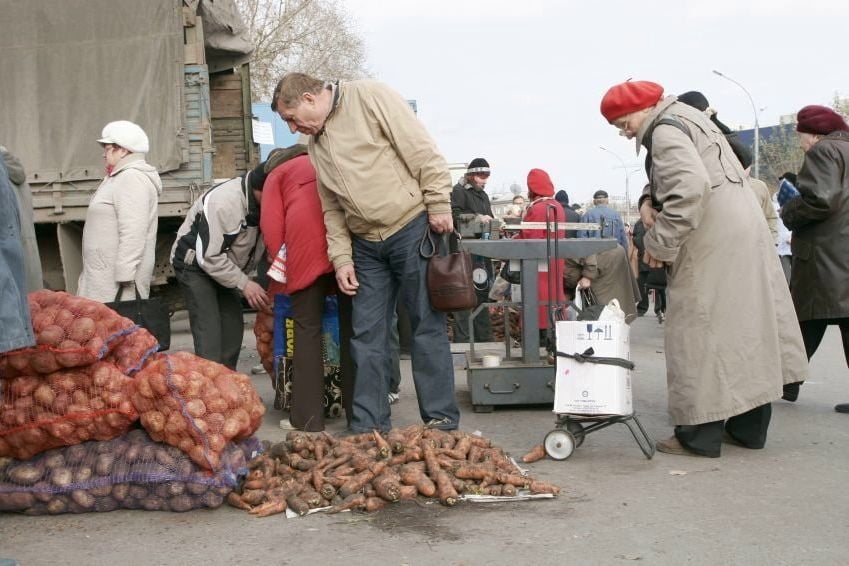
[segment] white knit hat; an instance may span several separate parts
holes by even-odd
[[[113,144],[124,148],[133,153],[147,153],[149,150],[149,141],[148,137],[142,128],[136,124],[128,121],[121,120],[108,123],[102,130],[101,138],[96,141],[102,144]]]

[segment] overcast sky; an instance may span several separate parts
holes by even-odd
[[[629,78],[659,82],[669,94],[700,89],[728,126],[753,125],[755,116],[748,98],[739,87],[711,73],[714,68],[743,84],[758,106],[761,126],[776,124],[780,115],[791,114],[807,104],[829,104],[835,94],[849,95],[848,1],[844,0],[713,0],[698,2],[602,0],[591,2],[540,0],[392,0],[344,0],[367,46],[368,64],[373,77],[391,85],[406,98],[418,100],[418,113],[449,162],[466,162],[480,155],[491,163],[490,193],[500,192],[516,181],[524,187],[529,168],[547,169],[558,189],[567,189],[573,201],[587,201],[598,188],[624,197],[625,175],[618,160],[598,146],[618,154],[627,165],[640,165],[633,143],[621,138],[599,113],[600,100],[608,87]],[[630,176],[632,201],[646,180],[640,170]]]

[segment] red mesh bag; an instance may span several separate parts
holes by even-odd
[[[273,376],[273,341],[274,319],[273,313],[266,313],[262,311],[257,311],[254,327],[254,332],[256,339],[256,347],[263,367],[269,376]]]
[[[134,331],[115,342],[114,346],[111,350],[103,359],[116,365],[120,370],[128,375],[133,375],[142,368],[147,359],[159,350],[159,344],[155,337],[145,328],[139,327]]]
[[[26,460],[39,453],[52,448],[77,444],[90,440],[108,440],[124,434],[139,417],[130,400],[130,378],[123,374],[114,364],[98,362],[89,367],[58,371],[44,376],[21,376],[0,380],[0,457],[12,457],[19,460]]]
[[[102,303],[61,292],[40,289],[27,295],[37,346],[11,351],[0,357],[0,377],[12,377],[18,375],[49,374],[67,368],[87,366],[101,359],[125,336],[138,328],[131,320],[117,314]]]
[[[259,428],[265,408],[249,377],[221,365],[185,352],[179,352],[172,354],[155,354],[136,375],[133,381],[132,402],[139,414],[141,423],[153,439],[175,446],[185,453],[197,464],[209,470],[219,470],[221,462],[220,453],[228,442],[247,438]]]

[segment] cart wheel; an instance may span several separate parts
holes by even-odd
[[[573,421],[566,421],[566,427],[567,431],[571,433],[575,439],[576,443],[575,448],[580,447],[583,443],[585,439],[586,435],[583,427],[580,423]]]
[[[547,434],[544,440],[544,446],[546,454],[554,460],[564,460],[570,457],[576,447],[576,440],[571,432],[560,429],[554,429]]]

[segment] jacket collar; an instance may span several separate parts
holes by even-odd
[[[842,141],[849,142],[849,132],[845,131],[838,130],[827,135],[821,139],[837,140]]]
[[[140,162],[144,163],[145,159],[145,154],[137,153],[131,153],[121,158],[110,173],[110,177],[115,175],[125,169],[132,167]]]
[[[652,112],[648,114],[639,129],[635,137],[636,145],[636,153],[639,154],[641,147],[645,145],[643,141],[647,133],[653,129],[653,124],[671,105],[677,101],[677,96],[671,95],[666,97],[656,105]]]
[[[314,136],[316,139],[322,135],[327,127],[327,124],[333,117],[342,97],[341,81],[338,80],[332,83],[328,83],[331,93],[331,107],[329,112],[320,131]]]

